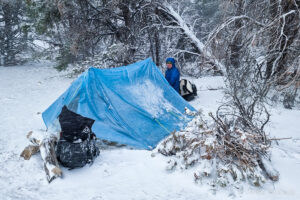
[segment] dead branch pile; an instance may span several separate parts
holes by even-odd
[[[172,133],[166,140],[159,144],[158,148],[158,152],[171,158],[168,163],[167,169],[171,170],[176,168],[187,169],[192,167],[195,169],[194,176],[195,181],[203,183],[205,182],[214,187],[220,186],[225,187],[231,185],[238,188],[241,181],[248,182],[253,185],[258,186],[265,182],[268,178],[276,182],[279,176],[277,171],[273,168],[269,160],[269,144],[261,133],[246,131],[240,128],[237,123],[229,128],[223,120],[210,114],[213,120],[210,125],[202,119],[201,113],[192,113],[196,116],[187,126],[184,130]]]

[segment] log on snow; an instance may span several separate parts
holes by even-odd
[[[28,145],[23,151],[20,156],[24,158],[25,160],[29,160],[31,157],[33,155],[38,152],[40,147],[37,145]]]
[[[268,177],[273,181],[278,181],[279,179],[279,173],[272,165],[270,161],[265,158],[263,158],[260,160],[262,165],[263,165],[262,169],[263,169]]]
[[[57,139],[56,137],[50,137],[52,138],[44,139],[42,142],[40,147],[41,157],[43,158],[44,162],[44,169],[46,173],[47,179],[49,183],[57,177],[61,177],[62,175],[62,171],[59,167],[59,166],[55,151],[55,143]]]
[[[55,151],[55,144],[57,140],[56,136],[52,136],[48,138],[40,139],[35,138],[32,131],[30,131],[27,136],[28,140],[34,145],[31,145],[27,146],[21,154],[22,157],[26,160],[30,159],[31,155],[39,151],[44,162],[44,169],[46,173],[47,179],[49,183],[57,177],[61,177],[62,175],[62,171],[59,166],[59,165]]]

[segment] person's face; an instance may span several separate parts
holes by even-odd
[[[168,69],[171,69],[172,68],[172,64],[168,63],[166,65]]]

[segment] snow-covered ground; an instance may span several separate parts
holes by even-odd
[[[286,110],[280,106],[272,108],[271,122],[267,128],[272,137],[292,137],[293,139],[279,141],[278,145],[274,145],[272,149],[272,156],[274,165],[280,173],[280,180],[276,183],[267,183],[261,188],[256,188],[245,186],[243,191],[239,191],[232,193],[225,190],[214,194],[207,186],[194,183],[192,171],[177,171],[170,173],[165,170],[167,159],[161,155],[157,154],[153,157],[151,151],[137,150],[132,150],[125,148],[115,148],[103,150],[93,165],[69,171],[63,168],[64,178],[54,180],[51,184],[47,183],[44,172],[41,157],[37,155],[33,156],[29,161],[25,161],[19,156],[24,147],[29,143],[26,138],[26,134],[30,131],[40,131],[46,129],[41,118],[41,114],[71,83],[72,79],[66,77],[64,73],[59,73],[52,68],[50,64],[42,63],[31,65],[5,68],[0,66],[0,200],[17,199],[33,200],[37,199],[50,200],[70,200],[84,199],[91,200],[150,199],[180,199],[184,200],[203,199],[273,199],[284,200],[291,199],[295,200],[300,199],[300,146],[300,131],[299,126],[300,110]],[[208,112],[214,112],[222,99],[223,95],[221,90],[223,82],[221,77],[207,77],[194,80],[198,88],[198,97],[191,103],[197,110],[201,108],[206,116]]]

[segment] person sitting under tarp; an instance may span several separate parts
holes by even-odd
[[[165,74],[165,77],[166,79],[169,83],[185,100],[190,101],[194,99],[197,94],[197,90],[196,86],[189,81],[185,79],[180,80],[180,73],[175,64],[175,59],[173,58],[167,58],[166,61],[167,70]]]
[[[173,88],[179,93],[180,93],[179,88],[180,90],[180,73],[178,69],[176,67],[175,63],[175,59],[173,58],[167,58],[166,61],[166,65],[168,69],[167,70],[165,74],[165,77],[166,79]]]

